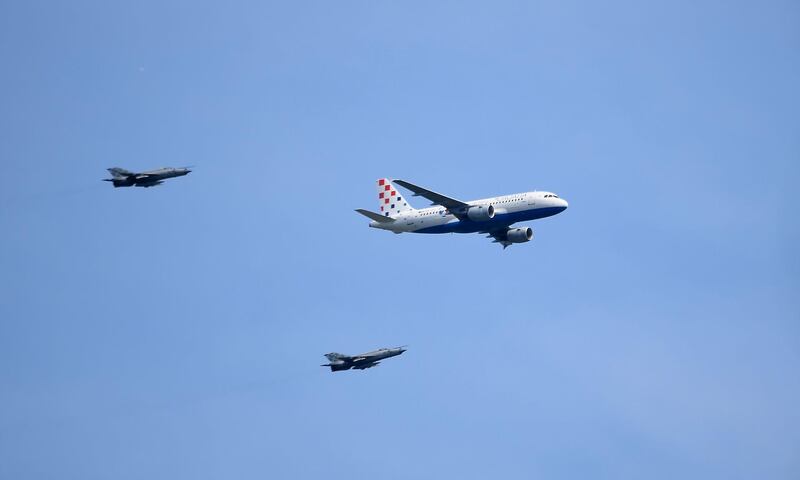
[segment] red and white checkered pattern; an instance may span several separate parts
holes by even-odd
[[[406,211],[413,210],[408,204],[405,198],[397,190],[390,180],[386,178],[377,180],[377,189],[379,206],[381,214],[386,216],[393,217]]]

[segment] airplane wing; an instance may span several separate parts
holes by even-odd
[[[351,367],[354,369],[358,369],[361,370],[371,368],[376,366],[380,364],[380,362],[373,362],[369,363],[366,363]]]
[[[394,180],[395,183],[409,190],[414,193],[414,196],[421,196],[429,200],[435,204],[441,205],[449,210],[454,211],[462,210],[470,206],[469,204],[453,198],[432,191],[402,180]]]
[[[134,179],[136,186],[145,187],[150,187],[159,185],[163,183],[163,180],[161,176],[145,173],[140,173],[135,175]]]

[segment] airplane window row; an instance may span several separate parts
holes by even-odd
[[[420,213],[420,216],[426,216],[436,214],[441,214],[445,211],[441,210],[438,210],[440,211],[431,211]],[[406,205],[408,204],[403,204]]]

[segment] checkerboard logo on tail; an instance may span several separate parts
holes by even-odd
[[[406,199],[402,196],[389,179],[385,178],[376,180],[379,209],[382,215],[389,217],[394,217],[404,212],[415,210],[408,203]]]

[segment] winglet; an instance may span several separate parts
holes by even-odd
[[[392,223],[396,221],[395,219],[388,217],[380,215],[380,214],[363,209],[356,209],[355,211],[377,222],[382,223]]]

